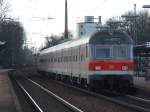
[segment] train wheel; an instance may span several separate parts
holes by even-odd
[[[81,80],[80,86],[85,89],[89,88],[88,87],[87,80],[83,78]]]
[[[107,88],[111,91],[113,91],[116,85],[115,84],[114,80],[113,79],[109,79],[106,84],[106,88]]]

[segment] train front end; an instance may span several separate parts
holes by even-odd
[[[134,66],[133,57],[133,42],[130,36],[122,32],[98,32],[92,36],[89,42],[89,46],[90,56],[88,67],[89,71],[89,82],[93,87],[97,87],[109,89],[114,90],[124,90],[132,87],[133,85],[133,70]]]

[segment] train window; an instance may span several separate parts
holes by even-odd
[[[128,46],[123,45],[125,46],[123,46],[117,45],[113,47],[113,57],[116,58],[127,58],[130,56],[129,52],[130,54]]]
[[[59,62],[59,56],[57,59],[57,62]]]
[[[69,61],[71,61],[71,56],[69,56]]]
[[[96,48],[96,58],[111,58],[110,49],[111,48]]]
[[[80,35],[83,35],[83,32],[80,32]]]
[[[41,58],[40,60],[41,64],[43,61]]]
[[[65,55],[65,62],[67,62],[67,57]]]
[[[83,55],[81,55],[81,61],[83,61]]]
[[[86,44],[86,59],[88,56],[88,46]]]

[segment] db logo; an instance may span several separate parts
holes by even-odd
[[[128,67],[126,66],[122,66],[122,70],[128,70]]]
[[[146,42],[146,47],[150,47],[150,42]]]

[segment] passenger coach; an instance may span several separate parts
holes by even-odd
[[[52,76],[68,82],[77,83],[83,86],[98,87],[110,89],[123,88],[127,88],[133,86],[133,82],[132,78],[133,72],[133,44],[132,40],[130,36],[123,32],[116,31],[114,32],[103,31],[101,32],[96,32],[96,33],[92,35],[87,37],[83,37],[63,43],[49,48],[39,52],[38,57],[38,71],[48,73]]]

